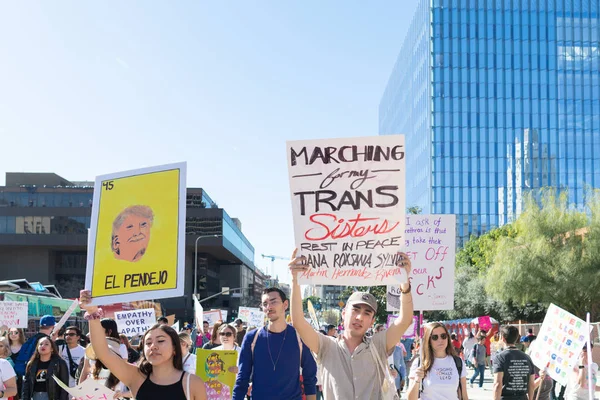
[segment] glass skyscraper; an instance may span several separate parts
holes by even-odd
[[[522,208],[523,195],[530,190],[547,186],[568,189],[570,202],[583,206],[585,187],[600,187],[600,83],[599,0],[421,0],[399,54],[379,106],[379,134],[405,134],[407,151],[407,206],[419,205],[425,213],[457,214],[457,234],[459,242],[515,219]]]

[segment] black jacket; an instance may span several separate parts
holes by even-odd
[[[52,376],[56,375],[65,385],[69,386],[69,374],[67,365],[61,357],[57,355],[52,355],[48,368],[47,375],[46,384],[49,400],[69,400],[69,394],[58,385],[52,377]],[[35,382],[36,373],[38,368],[39,359],[35,359],[30,369],[25,375],[23,382],[22,399],[25,400],[31,400],[33,394],[33,390]]]

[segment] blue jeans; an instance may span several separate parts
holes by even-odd
[[[486,370],[485,364],[478,364],[476,368],[475,369],[473,377],[469,380],[472,385],[473,383],[479,374],[479,385],[480,389],[483,386],[485,370]]]

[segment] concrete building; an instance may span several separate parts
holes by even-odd
[[[90,227],[93,187],[90,182],[80,186],[53,173],[6,173],[6,186],[0,187],[0,280],[23,278],[55,285],[64,297],[77,297],[80,289],[84,288],[87,254],[87,231]],[[168,314],[176,314],[178,318],[191,321],[193,314],[192,296],[195,271],[195,256],[198,261],[198,292],[201,299],[221,292],[223,287],[242,288],[238,293],[218,296],[202,304],[205,309],[216,308],[227,309],[230,319],[235,317],[239,306],[256,305],[260,300],[255,288],[254,248],[241,231],[241,221],[235,221],[200,188],[187,188],[185,279],[185,297],[160,300]],[[195,243],[198,238],[198,250],[195,254]],[[260,273],[258,282],[265,281]]]

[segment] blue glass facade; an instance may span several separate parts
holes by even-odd
[[[380,134],[404,133],[407,137],[407,206],[420,205],[425,212],[457,214],[457,234],[459,242],[514,219],[522,209],[522,199],[526,191],[546,186],[568,189],[571,202],[583,206],[585,186],[600,186],[600,85],[599,0],[424,0],[419,5],[380,104],[379,121]]]

